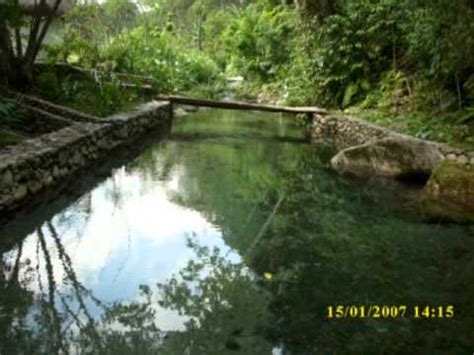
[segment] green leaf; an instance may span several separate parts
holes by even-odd
[[[351,83],[346,87],[343,98],[342,105],[344,108],[350,105],[354,96],[359,92],[359,85],[354,83]]]

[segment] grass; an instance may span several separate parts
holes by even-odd
[[[85,113],[100,117],[105,117],[115,113],[131,110],[135,105],[142,102],[146,99],[140,94],[140,89],[125,89],[120,86],[120,82],[116,79],[103,77],[94,79],[86,77],[80,79],[68,77],[59,78],[50,72],[46,72],[38,76],[36,92],[45,99],[61,105],[68,106]]]
[[[446,143],[450,145],[469,150],[474,150],[474,113],[468,110],[464,110],[450,113],[438,113],[420,112],[418,111],[398,114],[384,110],[374,109],[362,109],[355,107],[345,111],[346,113],[401,133],[424,139]]]
[[[2,148],[10,145],[14,145],[20,143],[29,137],[24,134],[19,132],[5,127],[0,127],[0,148]]]

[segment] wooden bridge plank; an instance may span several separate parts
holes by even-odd
[[[278,106],[262,104],[258,104],[230,101],[221,101],[202,99],[197,99],[180,96],[168,95],[159,95],[155,97],[157,100],[168,101],[175,103],[194,106],[198,106],[229,109],[240,110],[266,111],[269,112],[294,113],[305,113],[328,114],[327,110],[317,107],[300,107]]]

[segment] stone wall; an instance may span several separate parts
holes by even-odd
[[[84,113],[65,106],[58,105],[31,95],[21,94],[15,92],[9,91],[3,94],[12,99],[15,99],[19,105],[27,108],[28,109],[32,108],[36,108],[47,112],[53,115],[59,116],[67,120],[72,120],[72,122],[86,122],[101,123],[102,121],[101,119],[95,116]]]
[[[312,143],[336,146],[339,150],[368,143],[386,137],[399,137],[403,138],[408,136],[392,131],[368,122],[351,117],[343,116],[325,116],[315,115],[310,135]],[[441,153],[444,159],[455,161],[463,165],[469,165],[474,167],[474,151],[466,151],[435,142],[427,141],[422,142],[435,146]]]
[[[26,203],[35,194],[58,183],[92,162],[103,157],[113,149],[123,144],[131,142],[152,128],[170,124],[171,116],[170,104],[166,102],[158,102],[154,101],[138,107],[135,111],[111,116],[100,121],[86,122],[79,122],[51,133],[0,150],[0,212],[14,209]]]
[[[39,134],[50,133],[57,130],[70,126],[76,122],[50,113],[44,110],[38,108],[34,108],[27,105],[21,105],[20,107],[26,110],[25,124],[32,133]]]

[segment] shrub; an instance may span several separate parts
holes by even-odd
[[[240,12],[224,31],[222,40],[229,59],[229,72],[233,74],[242,74],[251,78],[264,81],[274,80],[281,77],[291,56],[291,48],[289,39],[292,35],[297,23],[297,17],[295,12],[283,6],[272,8],[257,4],[248,6]]]

